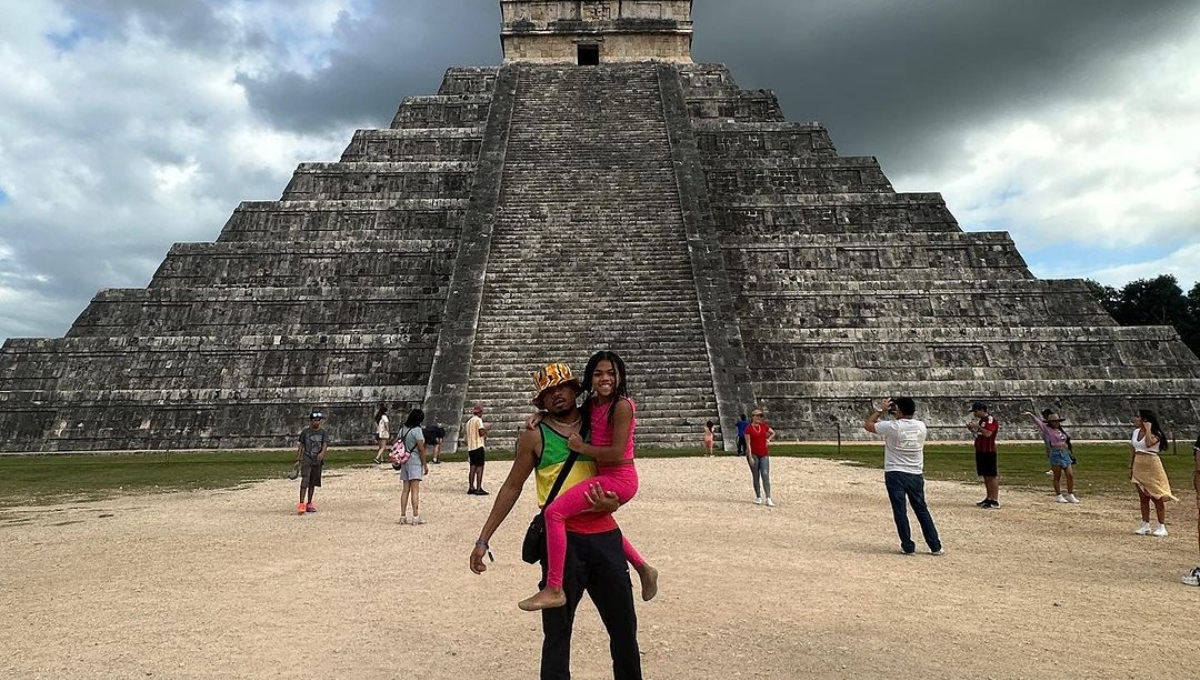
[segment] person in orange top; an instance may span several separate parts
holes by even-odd
[[[759,506],[764,503],[763,493],[765,490],[765,504],[769,507],[774,507],[771,491],[770,472],[769,443],[775,438],[776,433],[765,419],[765,415],[761,409],[755,409],[751,415],[751,423],[746,430],[746,435],[749,445],[747,460],[752,472],[752,479],[756,497],[754,503]]]

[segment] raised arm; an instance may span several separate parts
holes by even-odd
[[[1024,414],[1031,418],[1044,435],[1049,435],[1049,427],[1042,419],[1032,412],[1025,410]]]
[[[614,425],[612,442],[609,446],[603,447],[593,446],[585,442],[576,434],[571,435],[569,442],[570,448],[599,462],[613,463],[618,462],[624,458],[632,425],[633,415],[633,407],[627,399],[620,399],[614,406]]]
[[[880,400],[881,406],[877,409],[873,409],[871,413],[866,419],[863,426],[865,430],[871,433],[877,433],[876,425],[882,416],[892,404],[892,400],[886,398]]]
[[[525,482],[535,469],[537,463],[536,452],[540,446],[542,436],[540,430],[523,432],[518,440],[516,454],[513,465],[504,483],[497,493],[493,506],[484,524],[470,558],[470,569],[477,574],[483,573],[487,567],[482,560],[488,551],[488,543],[496,530],[509,515],[520,496]]]

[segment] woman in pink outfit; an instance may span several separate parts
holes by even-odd
[[[634,460],[635,403],[627,396],[625,363],[613,352],[601,351],[591,357],[584,374],[583,388],[586,401],[582,410],[584,435],[590,434],[590,444],[577,434],[571,436],[569,443],[571,450],[596,460],[598,472],[592,479],[607,492],[615,493],[621,505],[627,503],[638,491],[638,478]],[[518,604],[522,610],[533,611],[564,606],[566,598],[562,587],[567,544],[566,519],[591,510],[591,504],[586,495],[590,484],[578,484],[560,495],[544,509],[547,546],[547,576],[545,588]],[[626,559],[638,573],[641,581],[643,601],[650,601],[657,592],[657,571],[645,561],[626,537],[623,542]]]

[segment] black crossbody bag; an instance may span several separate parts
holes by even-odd
[[[530,564],[538,564],[546,553],[546,534],[544,513],[546,508],[554,501],[579,455],[577,451],[571,451],[550,492],[542,509],[532,520],[527,530],[522,546],[522,560]]]

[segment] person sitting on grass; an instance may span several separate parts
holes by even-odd
[[[1074,492],[1075,478],[1073,460],[1071,452],[1071,438],[1062,427],[1064,420],[1057,414],[1051,411],[1042,418],[1026,410],[1023,414],[1030,417],[1040,430],[1049,450],[1049,459],[1053,474],[1053,486],[1059,503],[1080,503]],[[1061,479],[1066,474],[1067,495],[1062,494]]]
[[[297,506],[297,514],[315,513],[317,509],[313,502],[315,488],[321,486],[322,470],[329,444],[328,433],[321,427],[324,416],[322,412],[314,410],[310,415],[310,426],[301,432],[298,438],[297,462],[300,466],[300,501]]]

